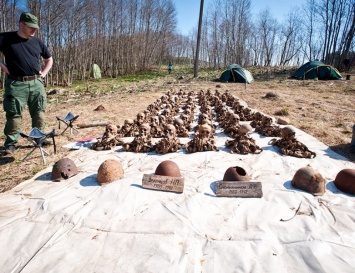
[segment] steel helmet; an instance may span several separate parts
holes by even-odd
[[[52,172],[51,179],[56,181],[60,181],[64,179],[67,179],[77,174],[78,172],[78,170],[75,164],[71,159],[67,158],[63,158],[56,162],[53,166]]]
[[[342,169],[337,175],[334,181],[335,186],[340,190],[346,193],[350,193],[349,194],[355,195],[355,169]]]
[[[121,164],[118,160],[112,159],[106,159],[100,166],[98,170],[97,178],[97,182],[101,185],[110,183],[116,180],[118,180],[124,177],[124,172]]]
[[[250,181],[250,178],[246,171],[241,167],[237,166],[233,167],[229,167],[225,172],[223,179],[223,181]]]
[[[325,180],[322,175],[311,167],[309,166],[305,166],[307,167],[300,168],[295,174],[291,182],[291,183],[293,187],[301,189],[310,193],[315,196],[319,195],[323,195],[325,192]]]
[[[164,160],[166,161],[162,161],[157,167],[155,173],[155,175],[165,176],[176,177],[181,177],[180,169],[176,163],[170,160]]]

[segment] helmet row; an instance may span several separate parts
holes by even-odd
[[[323,195],[325,192],[325,180],[321,174],[309,166],[298,169],[291,181],[292,186],[310,193],[314,195]],[[97,181],[100,185],[104,185],[120,179],[124,177],[124,171],[122,165],[118,160],[112,159],[107,159],[99,166],[97,177]],[[79,172],[77,167],[71,158],[63,158],[56,162],[53,166],[51,179],[57,181],[65,180],[75,175]],[[334,181],[335,186],[340,190],[346,193],[355,194],[355,169],[342,169],[337,175]],[[176,163],[170,160],[164,160],[156,167],[155,175],[175,177],[181,177],[180,169]],[[239,166],[229,167],[224,174],[223,181],[250,181],[250,177],[245,170],[245,169]]]

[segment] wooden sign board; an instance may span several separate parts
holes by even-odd
[[[156,190],[165,191],[177,192],[182,193],[184,188],[184,178],[180,177],[174,177],[166,176],[154,175],[144,174],[143,177],[142,182],[142,186],[143,188]]]
[[[219,197],[248,197],[261,198],[263,195],[261,182],[254,182],[232,181],[219,181],[218,183],[217,181],[217,186],[216,195]]]

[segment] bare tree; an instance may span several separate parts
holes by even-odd
[[[279,31],[279,25],[277,21],[273,18],[272,18],[268,9],[262,11],[259,16],[258,27],[258,31],[260,32],[260,36],[261,40],[260,42],[262,45],[262,60],[263,60],[262,64],[265,66],[271,66],[273,61],[274,55],[276,51],[276,40],[277,34]]]
[[[339,47],[340,57],[338,60],[337,67],[339,67],[344,64],[343,63],[344,60],[350,58],[351,52],[352,50],[352,56],[354,56],[355,46],[354,36],[355,34],[355,0],[351,0],[353,1],[348,1],[346,4],[346,14],[343,33]],[[346,69],[344,70],[349,69],[349,64],[348,67],[343,67]],[[354,66],[355,62],[353,59],[353,64]]]
[[[294,10],[289,13],[287,18],[283,23],[281,28],[280,47],[281,52],[280,53],[279,65],[284,66],[288,64],[294,57],[299,55],[299,51],[302,46],[302,35],[301,24],[298,17],[298,10]]]

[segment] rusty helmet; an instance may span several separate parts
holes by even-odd
[[[310,193],[315,196],[322,195],[325,193],[325,180],[322,175],[311,167],[309,166],[305,166],[307,167],[300,168],[295,174],[291,182],[292,186]]]
[[[235,166],[233,167],[229,167],[225,172],[223,179],[223,181],[250,181],[250,178],[245,169],[239,166]]]
[[[176,163],[170,160],[164,160],[166,161],[162,161],[157,167],[155,173],[155,175],[166,176],[177,177],[181,177],[180,169]]]
[[[346,193],[350,194],[355,195],[355,169],[343,169],[337,174],[335,179],[334,182],[335,186],[340,190]]]
[[[77,174],[78,172],[77,166],[75,164],[71,159],[67,158],[62,158],[54,164],[52,170],[51,179],[56,181],[60,181],[64,179],[67,179]]]
[[[123,178],[124,174],[124,172],[121,164],[118,160],[114,159],[106,159],[100,166],[98,170],[97,178],[97,182],[101,185],[110,183],[116,180]]]

